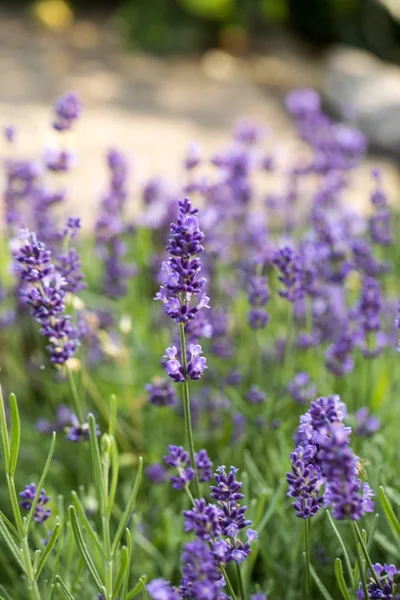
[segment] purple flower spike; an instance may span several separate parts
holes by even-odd
[[[169,454],[164,456],[164,462],[171,467],[175,467],[178,471],[178,476],[174,476],[170,477],[173,489],[182,489],[188,485],[193,480],[195,473],[194,469],[190,465],[190,461],[189,454],[181,447],[170,445],[168,448]]]
[[[81,424],[75,414],[73,414],[70,419],[69,425],[65,428],[66,434],[66,438],[70,441],[75,442],[79,442],[90,439],[90,435],[89,424],[85,423]],[[96,437],[101,435],[100,429],[98,424],[96,422]]]
[[[154,379],[152,383],[146,385],[145,388],[147,392],[148,396],[148,402],[156,406],[172,406],[176,405],[177,401],[177,396],[175,390],[171,384],[167,380]]]
[[[191,304],[193,297],[201,292],[206,282],[204,278],[200,278],[201,262],[197,255],[203,252],[204,248],[201,244],[204,236],[199,227],[199,222],[196,215],[198,210],[192,208],[191,201],[187,198],[178,202],[179,212],[176,222],[171,224],[171,236],[166,248],[170,255],[170,259],[164,262],[162,268],[165,279],[155,299],[163,301],[165,311],[168,316],[178,323],[185,323],[195,318],[198,311],[204,308],[209,308],[209,298],[204,294],[195,305]]]
[[[81,102],[77,95],[71,92],[63,95],[64,96],[59,97],[54,106],[55,114],[55,119],[53,123],[53,128],[58,131],[65,131],[70,129],[74,121],[78,119],[81,114],[82,107]]]
[[[300,261],[300,257],[296,254],[294,250],[288,247],[284,247],[276,251],[273,260],[274,265],[276,266],[280,273],[279,280],[283,285],[284,289],[279,290],[280,296],[287,299],[290,302],[294,302],[303,298],[305,293],[304,281],[304,271],[301,266]]]
[[[46,493],[44,489],[42,489],[39,498],[38,503],[35,510],[34,517],[35,521],[40,524],[46,521],[50,517],[51,513],[51,508],[45,508],[46,504],[49,502],[50,498]],[[31,509],[33,501],[37,492],[37,486],[33,483],[25,486],[24,490],[18,494],[22,500],[20,503],[21,508],[28,511]]]

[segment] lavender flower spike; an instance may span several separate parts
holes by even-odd
[[[36,507],[34,515],[34,519],[37,523],[41,524],[49,518],[51,514],[51,508],[45,508],[46,504],[50,501],[50,497],[46,495],[45,489],[42,489],[38,499],[38,503]],[[21,508],[28,511],[31,509],[33,501],[36,495],[37,491],[37,486],[33,483],[25,486],[24,490],[18,494],[22,500],[20,503]]]
[[[193,298],[201,292],[206,282],[205,278],[200,278],[201,262],[197,255],[203,252],[204,248],[201,244],[204,236],[199,227],[199,222],[196,216],[198,210],[192,208],[189,198],[178,202],[179,212],[176,222],[171,224],[171,236],[166,248],[170,255],[169,259],[163,263],[162,269],[165,276],[164,283],[155,299],[163,301],[166,314],[177,323],[186,323],[194,318],[201,308],[208,308],[209,299],[204,293],[197,303],[193,305]]]

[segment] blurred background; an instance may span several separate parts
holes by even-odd
[[[58,95],[69,90],[76,91],[84,101],[85,113],[74,141],[79,159],[72,197],[77,210],[82,216],[92,200],[96,202],[102,183],[96,175],[104,160],[104,152],[114,145],[132,156],[136,182],[158,173],[173,178],[180,171],[182,158],[188,142],[196,140],[212,151],[224,143],[236,120],[242,116],[250,117],[270,129],[272,146],[278,138],[280,148],[291,141],[291,127],[282,107],[283,96],[294,87],[311,86],[321,92],[327,110],[333,115],[357,126],[368,135],[371,149],[370,162],[386,170],[388,185],[395,191],[398,186],[397,164],[400,152],[400,0],[36,0],[1,0],[0,5],[0,125],[14,124],[17,130],[17,150],[29,158],[50,143],[50,106]],[[366,173],[372,165],[366,162]]]

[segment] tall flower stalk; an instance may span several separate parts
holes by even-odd
[[[199,344],[190,344],[188,353],[186,342],[185,327],[189,321],[193,321],[202,308],[208,308],[209,299],[204,293],[196,303],[194,299],[201,294],[206,282],[204,278],[198,277],[201,270],[201,261],[198,255],[205,251],[201,243],[205,236],[200,229],[197,215],[198,209],[193,209],[189,198],[178,202],[179,213],[175,223],[171,223],[171,235],[166,248],[170,256],[162,265],[162,270],[165,276],[164,282],[155,298],[163,302],[166,314],[179,325],[180,337],[180,358],[176,346],[167,347],[165,367],[167,373],[176,383],[183,383],[183,398],[186,438],[188,443],[190,459],[192,467],[195,471],[194,484],[196,497],[200,497],[199,482],[196,465],[190,406],[189,379],[195,380],[200,378],[207,366],[205,357],[201,356],[203,350]]]

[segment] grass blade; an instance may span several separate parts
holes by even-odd
[[[146,590],[145,585],[147,581],[147,577],[148,576],[145,575],[141,576],[138,582],[134,588],[129,592],[126,598],[126,600],[131,600],[141,591]]]
[[[52,534],[47,544],[43,553],[40,558],[36,571],[35,576],[36,581],[39,577],[41,572],[45,565],[47,559],[55,545],[57,541],[60,531],[61,527],[59,523],[57,523],[53,530]]]
[[[100,501],[101,512],[103,515],[105,503],[104,492],[104,485],[103,478],[101,457],[98,443],[96,433],[96,424],[95,417],[91,414],[89,414],[88,419],[90,435],[89,437],[92,460],[93,464],[95,484],[98,497]]]
[[[316,585],[320,592],[322,597],[326,600],[333,600],[332,596],[329,593],[319,578],[312,565],[311,563],[310,568],[312,577]]]
[[[112,600],[116,600],[118,594],[121,587],[123,583],[128,566],[128,560],[129,556],[128,549],[125,545],[121,550],[120,567],[117,576],[113,593]]]
[[[345,544],[333,520],[329,510],[327,510],[326,513],[331,527],[338,541],[342,551],[347,572],[350,579],[351,584],[353,585],[353,573],[350,560],[347,551]]]
[[[139,461],[138,470],[133,490],[122,517],[117,531],[114,538],[111,551],[113,557],[115,556],[116,550],[119,543],[126,528],[133,509],[141,481],[143,470],[143,458],[139,456]]]
[[[85,542],[83,538],[82,534],[77,517],[76,509],[70,505],[69,510],[70,519],[76,543],[88,570],[100,593],[102,593],[103,587],[103,583],[100,576],[90,555],[89,551]]]
[[[22,561],[19,548],[13,539],[4,522],[0,520],[0,537],[2,537],[10,552],[13,556],[21,570],[25,573],[25,567]]]
[[[103,559],[106,560],[106,557],[97,535],[90,524],[83,507],[77,494],[74,490],[71,495],[72,495],[72,501],[81,522],[85,530],[91,539],[99,553],[100,553]]]
[[[48,472],[50,468],[55,446],[56,436],[55,432],[52,433],[52,439],[48,455],[42,475],[37,486],[37,491],[30,510],[28,516],[26,526],[26,531],[27,535],[29,534],[33,521],[34,516],[39,499],[41,491],[44,485]]]
[[[10,448],[8,432],[6,416],[3,396],[1,386],[0,387],[0,447],[5,467],[6,472],[10,471],[9,470],[10,458]]]
[[[61,577],[57,574],[56,579],[57,587],[63,596],[65,600],[76,600],[73,596],[68,590],[64,582]]]
[[[391,504],[386,495],[384,488],[380,485],[379,491],[379,495],[381,503],[387,519],[393,531],[399,539],[400,537],[400,524],[395,514]]]
[[[351,600],[346,583],[344,578],[343,571],[342,563],[340,559],[336,557],[335,564],[335,574],[338,585],[341,593],[344,600]]]
[[[14,476],[17,464],[19,452],[20,440],[20,433],[21,431],[19,413],[15,394],[11,393],[9,398],[11,421],[11,435],[10,450],[9,469],[9,473]]]

